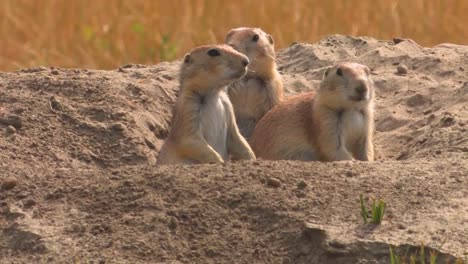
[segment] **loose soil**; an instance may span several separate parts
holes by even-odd
[[[432,48],[424,48],[410,40],[396,39],[389,41],[334,35],[313,44],[298,43],[278,52],[278,62],[288,96],[317,88],[325,67],[340,61],[355,61],[371,67],[376,87],[376,149],[378,161],[372,162],[302,162],[261,160],[190,166],[156,166],[157,153],[170,128],[171,110],[177,94],[179,61],[161,63],[153,66],[129,65],[110,71],[37,67],[0,75],[0,263],[358,263],[389,263],[389,248],[393,247],[400,255],[411,255],[424,243],[427,256],[432,251],[438,253],[440,263],[452,262],[468,253],[468,46],[442,44]],[[359,194],[364,195],[369,207],[371,198],[383,199],[387,206],[382,225],[363,224],[359,206]]]

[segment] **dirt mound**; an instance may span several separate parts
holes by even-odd
[[[371,68],[376,87],[376,146],[378,161],[370,163],[358,162],[342,162],[332,163],[272,161],[232,162],[220,165],[178,166],[155,166],[158,151],[170,128],[171,110],[177,94],[179,61],[152,66],[127,65],[113,71],[45,68],[41,67],[0,74],[0,180],[9,180],[0,190],[0,263],[7,263],[283,263],[387,263],[389,258],[389,246],[411,251],[421,243],[439,252],[439,260],[451,260],[466,253],[468,242],[468,139],[467,134],[468,108],[468,47],[445,44],[430,48],[424,48],[409,40],[380,41],[370,38],[331,36],[315,44],[297,43],[279,52],[278,61],[288,95],[316,88],[326,66],[345,60],[366,64]],[[363,225],[359,213],[358,194],[368,197],[382,197],[388,204],[382,226]]]

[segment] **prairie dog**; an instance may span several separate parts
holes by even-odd
[[[243,27],[230,30],[226,36],[225,43],[231,46],[238,51],[248,56],[250,61],[247,74],[241,79],[230,85],[228,92],[229,97],[233,105],[238,126],[243,136],[249,138],[256,124],[268,111],[282,100],[283,96],[283,81],[277,69],[275,58],[274,42],[272,36],[264,32],[258,28],[250,28]]]
[[[226,92],[226,86],[243,76],[246,72],[249,61],[246,56],[225,45],[211,45],[195,48],[185,56],[180,71],[180,89],[173,113],[172,128],[160,151],[157,162],[159,164],[173,164],[180,163],[191,164],[215,162],[223,162],[230,157],[234,159],[255,159],[255,155],[246,141],[238,130],[233,109]]]
[[[257,156],[266,159],[315,160],[328,161],[351,160],[355,159],[365,161],[372,161],[374,157],[373,137],[374,125],[374,112],[373,108],[374,86],[368,67],[357,63],[340,63],[326,69],[319,88],[317,92],[311,92],[291,97],[271,110],[257,125],[250,140],[251,146]]]

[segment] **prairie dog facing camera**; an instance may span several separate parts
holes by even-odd
[[[374,85],[370,75],[369,67],[360,64],[347,62],[348,63],[340,63],[326,69],[319,88],[317,92],[310,92],[291,97],[272,109],[257,125],[250,140],[251,147],[259,158],[278,160],[284,159],[293,160],[317,160],[326,161],[355,160],[370,161],[374,160],[373,134],[374,128]]]
[[[161,149],[156,164],[173,164],[180,163],[191,164],[215,162],[224,162],[230,158],[237,159],[255,159],[255,155],[246,141],[238,130],[233,109],[226,92],[227,85],[240,78],[246,73],[249,62],[247,57],[226,45],[211,45],[195,48],[185,56],[180,71],[180,89],[174,109],[171,130]]]
[[[283,81],[277,69],[275,58],[274,41],[272,36],[257,28],[240,27],[230,30],[226,36],[225,43],[240,52],[248,56],[250,61],[247,74],[241,79],[230,85],[228,92],[229,97],[233,105],[238,126],[243,136],[249,138],[256,124],[268,111],[282,100],[283,96]]]

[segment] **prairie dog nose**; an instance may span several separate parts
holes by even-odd
[[[249,59],[247,58],[243,60],[242,63],[245,67],[246,66],[249,64]]]
[[[367,89],[366,85],[362,82],[360,82],[356,87],[355,89],[357,93],[358,92],[360,94],[362,94],[366,92],[367,90]]]

